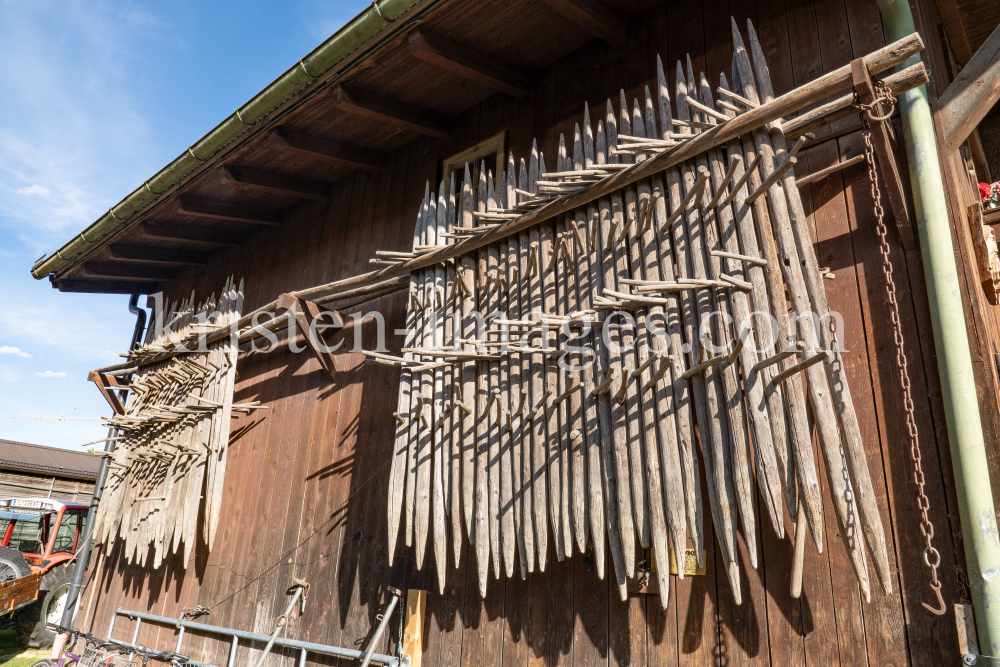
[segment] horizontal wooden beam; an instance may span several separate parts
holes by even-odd
[[[987,39],[941,96],[939,100],[939,117],[946,145],[949,151],[954,151],[963,143],[1000,98],[1000,26],[998,26]]]
[[[410,105],[386,98],[369,92],[338,85],[333,88],[332,94],[336,105],[343,110],[418,133],[443,139],[449,135],[449,128],[447,120],[435,114],[415,109]]]
[[[182,196],[178,198],[177,210],[181,213],[194,216],[242,222],[258,225],[273,226],[279,226],[283,220],[283,213],[249,207],[235,206],[227,204]]]
[[[121,280],[142,281],[146,280],[167,281],[175,279],[180,271],[179,267],[166,267],[137,262],[88,262],[82,265],[82,271],[86,276],[98,278],[109,278]]]
[[[62,279],[52,283],[60,292],[79,293],[122,294],[152,294],[160,290],[157,282],[139,282],[116,280]]]
[[[228,230],[221,230],[195,226],[185,226],[169,224],[162,224],[142,223],[140,229],[141,233],[149,238],[218,247],[237,247],[242,244],[243,239],[241,235]]]
[[[413,55],[423,61],[453,73],[461,77],[515,97],[522,97],[529,92],[529,84],[526,78],[512,68],[485,57],[476,51],[448,40],[425,29],[417,28],[410,33],[408,40],[410,49]]]
[[[181,265],[201,265],[207,263],[209,256],[209,252],[182,249],[164,248],[145,246],[111,245],[108,249],[108,257],[113,260],[123,260],[156,264]]]
[[[595,37],[600,39],[612,46],[621,47],[626,44],[627,28],[626,21],[611,9],[597,0],[543,0],[546,5]]]
[[[269,139],[273,144],[311,156],[335,162],[344,166],[371,172],[380,172],[386,164],[386,155],[382,153],[349,145],[339,141],[321,138],[288,131],[283,128],[276,128],[269,133]]]
[[[295,196],[301,198],[318,201],[325,201],[329,195],[330,185],[324,182],[255,169],[226,165],[222,170],[225,178],[229,181],[250,187],[258,190]]]
[[[854,104],[854,95],[849,94],[815,108],[782,124],[782,130],[787,140],[795,140],[802,135],[819,130],[838,120],[851,116],[858,117],[858,111]],[[886,76],[882,80],[891,90],[895,97],[913,88],[926,84],[929,80],[925,66],[921,61],[903,70]],[[831,132],[839,132],[843,130],[839,127]],[[806,147],[813,143],[812,139]],[[817,135],[817,140],[822,139]]]

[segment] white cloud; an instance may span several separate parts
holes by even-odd
[[[0,366],[0,381],[10,383],[17,383],[20,379],[20,375],[15,371],[6,367]]]
[[[47,188],[38,184],[30,185],[32,186],[19,188],[16,192],[22,195],[32,196],[35,195],[43,197],[48,197],[51,195],[51,191]]]
[[[4,354],[15,355],[19,356],[23,358],[30,358],[32,355],[19,349],[18,347],[8,346],[0,346],[0,354]]]
[[[54,372],[50,370],[45,370],[47,371],[35,373],[38,377],[57,378],[66,378],[66,372]]]
[[[5,99],[0,112],[0,226],[5,226],[36,254],[59,247],[72,232],[82,230],[137,185],[136,168],[143,178],[154,172],[162,157],[157,156],[149,126],[130,85],[138,59],[132,46],[158,28],[138,10],[130,12],[130,2],[90,3],[54,3],[49,0],[28,3],[5,4],[0,29],[0,98]]]

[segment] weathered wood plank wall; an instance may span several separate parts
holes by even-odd
[[[93,493],[93,482],[56,478],[49,476],[28,474],[9,471],[0,471],[0,498],[31,497],[48,497],[67,502],[89,503]]]
[[[802,599],[789,598],[792,543],[758,526],[762,564],[753,571],[741,541],[743,605],[736,607],[712,557],[706,576],[674,580],[668,610],[642,595],[622,603],[596,575],[590,554],[559,563],[551,553],[547,572],[491,583],[487,600],[478,598],[475,564],[465,552],[444,596],[428,593],[425,665],[512,665],[875,664],[949,665],[957,657],[952,614],[933,618],[919,604],[932,599],[922,558],[916,501],[891,328],[886,325],[885,290],[866,169],[860,164],[807,187],[803,194],[818,245],[818,257],[837,277],[826,284],[832,309],[843,314],[847,367],[896,575],[891,597],[874,591],[872,604],[863,603],[837,530],[827,493],[825,554],[807,546]],[[365,638],[381,610],[384,587],[437,589],[430,570],[416,571],[412,553],[403,551],[388,569],[384,516],[398,372],[365,364],[358,353],[339,354],[340,380],[332,387],[310,353],[291,354],[282,336],[274,351],[241,354],[236,401],[260,400],[271,408],[234,420],[219,539],[211,554],[199,549],[186,570],[169,558],[161,572],[123,565],[115,553],[101,555],[84,598],[84,625],[102,633],[116,607],[177,617],[185,606],[211,605],[210,623],[268,633],[286,604],[285,590],[294,575],[313,584],[304,616],[292,615],[289,636],[354,648]],[[627,47],[615,51],[596,41],[535,75],[532,92],[522,99],[494,96],[462,115],[450,140],[418,139],[391,154],[390,164],[380,175],[356,174],[338,182],[328,203],[303,205],[279,228],[258,233],[245,247],[230,250],[179,280],[174,297],[197,290],[199,297],[218,289],[228,274],[245,277],[247,310],[289,291],[363,272],[376,249],[407,249],[425,180],[438,178],[440,159],[506,127],[514,155],[526,155],[533,139],[553,158],[560,132],[571,136],[573,123],[582,120],[584,100],[598,109],[624,85],[629,98],[640,97],[653,78],[657,53],[668,67],[686,55],[716,83],[719,72],[730,70],[729,16],[754,20],[779,94],[885,44],[876,4],[870,0],[673,0],[630,21]],[[904,252],[893,235],[891,244],[937,545],[941,553],[943,590],[948,603],[962,602],[962,559],[949,454],[919,251]],[[799,153],[804,174],[860,153],[862,138],[846,118],[827,139]],[[402,339],[392,333],[405,322],[403,292],[363,306],[384,315],[388,349],[398,352]],[[184,648],[199,660],[225,665],[228,645],[191,636]],[[146,645],[167,648],[175,642],[176,630],[149,626],[138,637]],[[375,326],[369,323],[359,333],[366,350],[376,346]],[[352,347],[357,322],[335,337]],[[381,647],[387,651],[397,642],[394,628]],[[509,6],[528,11],[536,3],[519,0]]]

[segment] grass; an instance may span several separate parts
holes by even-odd
[[[32,649],[26,648],[18,641],[15,629],[0,630],[0,667],[29,667],[39,661],[48,658],[49,649]]]

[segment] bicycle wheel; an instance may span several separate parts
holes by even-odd
[[[52,660],[44,659],[33,664],[31,667],[50,667],[54,664]]]

